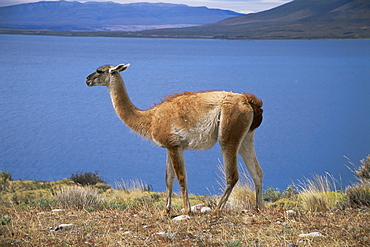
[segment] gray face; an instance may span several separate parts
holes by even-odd
[[[87,86],[91,87],[94,86],[107,86],[109,82],[110,78],[110,77],[109,69],[115,66],[110,65],[105,65],[95,70],[97,71],[93,73],[88,76],[87,75],[86,82]]]

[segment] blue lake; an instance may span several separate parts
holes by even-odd
[[[370,40],[304,41],[248,41],[104,38],[0,35],[0,170],[11,172],[14,179],[58,180],[77,172],[98,172],[101,177],[113,185],[115,180],[140,178],[152,186],[155,191],[164,191],[165,151],[130,131],[115,114],[106,88],[100,87],[88,88],[85,84],[85,77],[104,64],[132,63],[130,68],[122,73],[131,99],[138,108],[147,109],[166,95],[174,92],[212,90],[225,90],[237,92],[252,92],[264,101],[264,119],[261,127],[256,130],[255,145],[260,164],[264,170],[264,188],[270,186],[285,189],[287,185],[314,174],[331,173],[345,185],[357,180],[345,165],[349,165],[344,155],[357,164],[370,153]],[[190,192],[198,194],[218,193],[220,187],[217,181],[220,174],[217,168],[221,155],[218,144],[210,151],[185,151]]]

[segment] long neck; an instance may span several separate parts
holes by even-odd
[[[121,76],[118,72],[114,72],[116,73],[111,74],[111,79],[108,88],[114,108],[117,114],[125,124],[129,127],[134,131],[143,136],[150,139],[150,135],[149,131],[151,124],[151,116],[152,114],[150,110],[144,111],[140,110],[134,106],[130,99],[128,95]]]

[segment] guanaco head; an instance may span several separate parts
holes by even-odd
[[[110,82],[111,77],[114,73],[118,73],[123,71],[127,69],[130,65],[130,64],[121,64],[116,66],[110,65],[105,65],[100,67],[93,73],[88,76],[87,75],[86,82],[87,86],[91,87],[94,86],[108,86]]]

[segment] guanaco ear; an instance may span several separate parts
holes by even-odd
[[[117,72],[121,72],[127,69],[130,65],[131,64],[125,64],[127,65],[121,64],[119,65],[118,65],[114,67],[109,69],[110,74],[111,73],[117,71]]]

